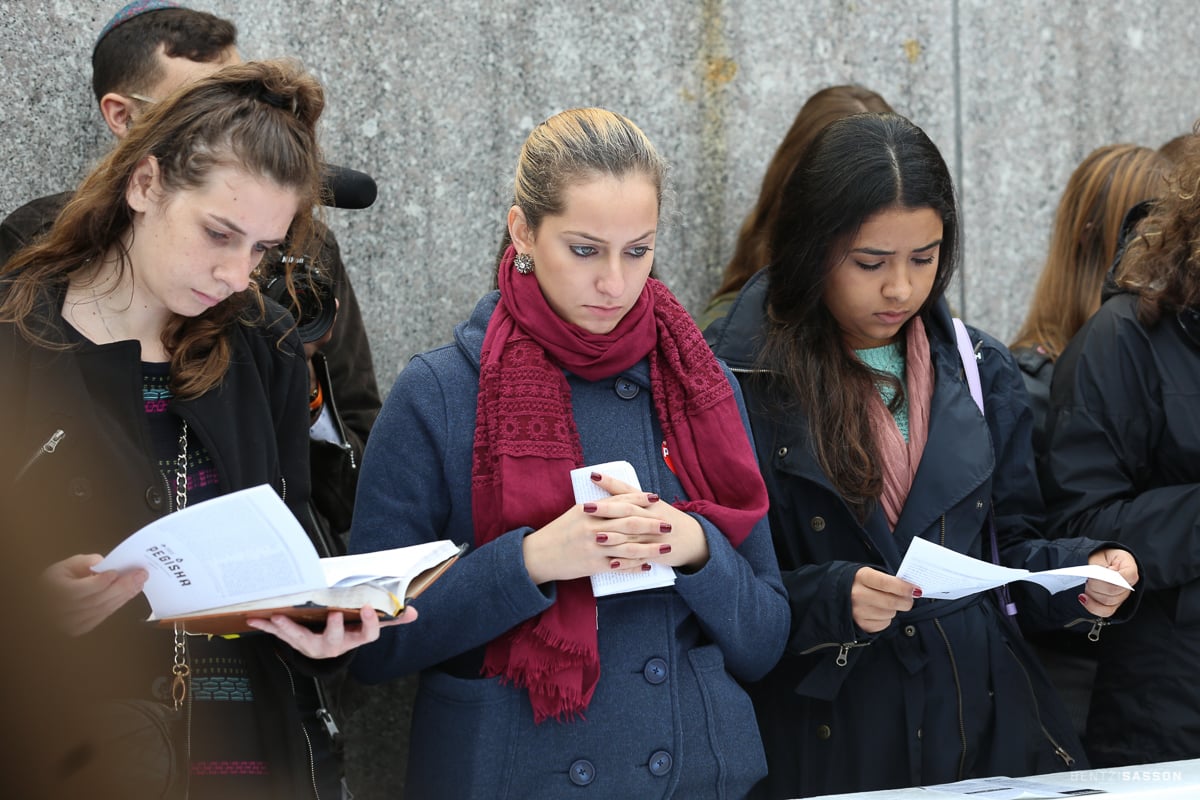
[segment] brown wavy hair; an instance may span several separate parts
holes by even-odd
[[[1027,316],[1010,347],[1041,347],[1051,360],[1056,360],[1071,338],[1099,308],[1103,284],[1115,256],[1122,222],[1127,211],[1139,202],[1156,197],[1165,189],[1164,180],[1172,165],[1158,151],[1130,144],[1116,144],[1095,149],[1077,166],[1070,177],[1058,206],[1046,261],[1034,291]]]
[[[1200,308],[1200,149],[1194,138],[1167,179],[1167,189],[1138,229],[1141,233],[1129,243],[1118,269],[1117,281],[1120,286],[1139,295],[1138,318],[1147,328],[1156,325],[1162,317],[1187,309]],[[1200,132],[1200,121],[1193,130]]]
[[[824,88],[809,97],[798,113],[767,167],[756,204],[740,227],[734,252],[724,271],[722,283],[712,297],[740,290],[752,275],[771,261],[769,237],[779,213],[782,192],[798,163],[820,131],[834,121],[851,115],[868,112],[881,113],[894,111],[878,93],[857,85],[837,85]]]
[[[46,235],[11,258],[0,273],[7,290],[0,305],[0,322],[13,323],[25,340],[43,347],[64,347],[60,337],[54,337],[55,321],[39,317],[39,309],[58,310],[56,303],[73,275],[115,251],[118,256],[117,273],[134,269],[123,241],[134,220],[125,193],[136,167],[151,155],[158,161],[164,191],[171,193],[203,185],[214,167],[233,165],[299,193],[300,202],[290,230],[290,255],[301,256],[313,235],[313,208],[320,194],[321,158],[314,128],[325,104],[320,84],[292,60],[250,62],[229,67],[177,91],[172,97],[153,105],[79,187]],[[249,288],[196,317],[173,316],[162,332],[162,342],[170,358],[171,389],[179,397],[197,397],[220,383],[228,366],[231,326],[247,319],[264,320],[262,299],[253,280]]]

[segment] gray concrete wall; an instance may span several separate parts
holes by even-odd
[[[1194,75],[1200,31],[1194,0],[1165,0],[1149,5],[1079,0],[911,0],[904,2],[769,0],[579,1],[197,0],[197,6],[236,20],[246,57],[300,56],[325,83],[330,103],[323,129],[328,158],[375,174],[381,197],[371,209],[331,214],[366,317],[382,386],[387,387],[411,354],[445,341],[487,286],[519,144],[535,123],[566,106],[601,105],[620,111],[642,126],[673,164],[674,205],[656,252],[658,271],[691,310],[698,311],[717,282],[738,225],[756,196],[762,170],[805,97],[826,84],[856,82],[873,88],[929,132],[942,149],[959,183],[965,222],[965,254],[953,301],[969,320],[1006,339],[1016,331],[1038,272],[1058,194],[1076,163],[1094,147],[1123,140],[1155,146],[1188,129],[1200,112]],[[89,92],[91,43],[120,1],[0,1],[0,215],[33,197],[70,187],[109,142]],[[365,758],[363,795],[386,796],[395,757]]]
[[[327,85],[330,103],[323,136],[330,159],[373,172],[381,188],[375,207],[330,214],[367,317],[381,382],[386,387],[413,353],[442,342],[488,284],[490,262],[502,228],[510,175],[521,140],[535,123],[564,107],[595,104],[618,109],[643,127],[673,164],[674,208],[657,251],[658,271],[691,310],[702,307],[732,249],[734,231],[756,195],[763,168],[801,103],[812,91],[830,83],[857,82],[875,89],[929,132],[943,150],[959,182],[965,221],[965,257],[954,300],[969,320],[1007,339],[1017,328],[1040,265],[1057,196],[1074,165],[1094,147],[1122,140],[1154,146],[1189,128],[1200,112],[1193,75],[1200,23],[1190,0],[1169,0],[1135,10],[1128,2],[943,0],[899,2],[773,0],[579,3],[541,0],[394,2],[359,0],[211,0],[199,6],[236,20],[246,56],[300,55]],[[0,166],[0,212],[74,183],[109,142],[89,92],[91,43],[118,2],[0,2]]]

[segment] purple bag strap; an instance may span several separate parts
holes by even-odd
[[[958,351],[962,362],[970,393],[981,413],[986,417],[977,358],[965,325],[961,319],[956,317],[952,320],[954,326]],[[1000,565],[997,539],[992,508],[989,503],[989,509],[987,517],[992,559],[995,564]],[[1017,610],[1009,593],[1007,585],[1002,585],[997,590],[1004,612],[1009,616],[1016,616]]]

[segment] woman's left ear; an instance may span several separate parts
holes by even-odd
[[[156,201],[161,193],[161,173],[156,157],[152,156],[146,156],[136,166],[127,186],[126,195],[127,202],[132,210],[136,212],[144,212],[149,209],[150,204]]]
[[[519,206],[514,204],[510,209],[507,218],[507,222],[510,238],[517,252],[528,252],[532,245],[534,238],[523,211]]]

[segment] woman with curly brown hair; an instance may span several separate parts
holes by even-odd
[[[1167,181],[1168,188],[1139,227],[1116,270],[1117,285],[1059,358],[1053,381],[1047,432],[1047,454],[1041,466],[1041,481],[1050,513],[1050,533],[1068,537],[1094,531],[1136,551],[1142,567],[1141,610],[1132,624],[1112,628],[1099,643],[1099,664],[1084,742],[1095,765],[1110,766],[1200,757],[1200,686],[1195,679],[1195,665],[1200,658],[1200,444],[1200,150],[1192,143]]]

